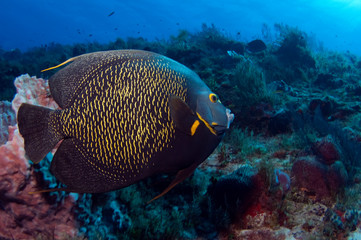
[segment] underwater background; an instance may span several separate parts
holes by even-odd
[[[146,1],[29,1],[0,2],[0,239],[361,239],[361,52],[358,41],[361,34],[361,1],[333,0],[301,1]],[[39,164],[34,164],[25,157],[23,140],[17,129],[16,114],[21,103],[26,102],[52,108],[58,107],[49,95],[47,80],[53,72],[41,72],[42,69],[54,66],[72,57],[86,53],[114,49],[139,49],[157,52],[180,62],[196,72],[211,89],[218,94],[223,104],[235,114],[235,119],[222,142],[210,157],[198,167],[193,175],[161,198],[149,204],[147,202],[162,191],[170,182],[173,176],[161,175],[150,178],[120,190],[102,194],[71,194],[63,192],[28,194],[32,191],[57,187],[61,185],[49,171],[52,152]]]

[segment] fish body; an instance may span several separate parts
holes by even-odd
[[[52,110],[27,104],[21,106],[18,113],[18,127],[25,141],[25,152],[31,160],[36,163],[42,160],[49,151],[62,141],[54,156],[51,165],[51,172],[65,185],[67,191],[93,193],[110,191],[125,187],[147,177],[160,173],[178,173],[169,190],[192,173],[196,167],[208,157],[219,143],[225,131],[233,119],[233,114],[221,104],[218,98],[195,73],[183,65],[164,56],[150,52],[135,50],[119,50],[85,54],[68,60],[72,63],[55,73],[49,80],[51,94],[62,110]]]

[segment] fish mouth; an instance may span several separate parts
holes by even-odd
[[[213,126],[213,128],[216,132],[217,136],[222,135],[225,133],[228,128],[225,126],[220,125],[217,125]]]
[[[230,109],[226,109],[227,123],[226,125],[220,125],[216,123],[212,123],[212,127],[216,132],[217,136],[222,135],[224,134],[226,130],[228,130],[231,123],[233,122],[234,118],[234,114],[232,114]]]
[[[232,114],[230,109],[227,108],[226,110],[227,122],[227,129],[229,129],[230,124],[233,122],[234,118],[234,114]]]

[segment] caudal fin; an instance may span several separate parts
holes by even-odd
[[[17,117],[18,125],[20,133],[24,139],[26,155],[35,163],[39,162],[45,157],[47,153],[51,151],[62,138],[57,134],[55,134],[53,130],[49,128],[50,115],[54,110],[24,103],[20,106]]]

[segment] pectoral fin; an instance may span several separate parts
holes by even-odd
[[[168,192],[179,183],[186,179],[187,178],[192,175],[192,174],[195,170],[197,168],[198,164],[194,164],[189,167],[178,172],[175,178],[165,190],[160,194],[155,197],[151,200],[146,203],[148,204],[164,195]]]
[[[180,98],[176,96],[172,95],[170,98],[170,109],[171,117],[176,126],[176,128],[189,135],[193,136],[195,133],[200,123],[197,116],[188,105],[186,102],[185,102]]]

